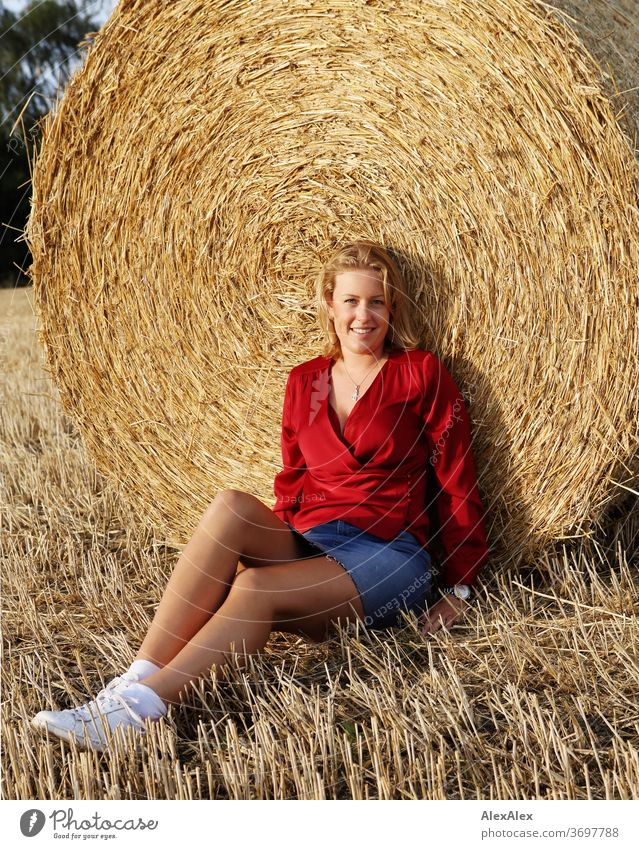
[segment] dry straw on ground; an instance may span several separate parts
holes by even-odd
[[[184,539],[215,488],[236,484],[267,499],[275,470],[282,385],[289,366],[314,353],[319,342],[308,287],[309,270],[338,238],[364,233],[397,248],[425,315],[424,340],[442,354],[472,399],[483,488],[495,523],[492,536],[518,554],[566,531],[572,503],[584,529],[613,493],[603,476],[627,478],[610,461],[634,450],[629,422],[636,367],[636,316],[619,314],[620,298],[634,306],[628,278],[637,253],[629,238],[636,174],[588,59],[543,8],[513,3],[330,4],[334,16],[304,41],[304,20],[294,36],[270,13],[252,30],[247,3],[238,22],[206,28],[194,3],[120,5],[50,127],[36,175],[34,218],[36,304],[54,384],[42,375],[32,327],[31,293],[0,293],[6,383],[0,421],[4,662],[2,718],[3,798],[479,798],[630,799],[639,795],[638,635],[636,572],[639,514],[621,512],[604,537],[531,560],[537,572],[501,569],[462,624],[424,639],[414,628],[343,634],[318,647],[275,632],[261,657],[223,682],[208,679],[138,755],[122,750],[104,756],[34,739],[26,720],[41,708],[78,704],[133,658],[177,555],[166,544],[162,526]],[[419,16],[426,15],[430,64],[416,61]],[[261,56],[275,56],[288,35],[293,65],[259,64]],[[584,312],[590,316],[590,343],[569,342]],[[548,469],[565,478],[539,485],[545,435]],[[379,29],[415,17],[384,42]],[[560,384],[571,377],[584,389],[577,400]],[[552,369],[552,339],[563,340],[562,356]],[[586,377],[599,389],[600,408],[592,407]],[[344,110],[325,122],[318,113],[335,105]],[[593,444],[575,454],[580,429]],[[514,400],[528,408],[520,422]]]
[[[27,720],[38,710],[79,704],[132,660],[177,556],[98,473],[70,419],[62,411],[57,390],[40,372],[41,352],[32,331],[31,293],[0,293],[0,316],[12,312],[10,325],[1,327],[7,342],[5,402],[0,409],[0,503],[6,504],[0,529],[3,583],[2,796],[6,799],[274,798],[407,799],[636,799],[639,795],[639,663],[639,604],[635,586],[639,513],[625,518],[616,535],[586,554],[581,543],[552,558],[542,557],[541,570],[548,580],[531,582],[505,571],[454,630],[422,638],[413,626],[383,632],[342,633],[317,646],[277,632],[248,669],[232,671],[225,682],[204,678],[198,692],[175,711],[137,755],[131,747],[102,755],[79,751],[55,740],[48,744],[31,731]]]
[[[637,300],[639,170],[586,52],[544,4],[511,0],[364,2],[135,2],[123,0],[94,42],[84,68],[70,84],[54,117],[48,120],[34,175],[34,204],[29,227],[33,280],[51,374],[100,471],[119,484],[131,505],[174,540],[185,542],[205,506],[221,487],[244,488],[272,504],[272,479],[279,466],[278,433],[284,379],[291,366],[316,354],[322,341],[312,307],[311,276],[338,240],[364,235],[393,249],[413,286],[425,346],[439,353],[469,398],[482,494],[489,510],[494,565],[514,564],[539,553],[551,540],[590,531],[605,509],[622,496],[637,470],[639,323]]]

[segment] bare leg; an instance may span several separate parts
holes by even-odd
[[[230,652],[237,652],[239,661],[263,648],[273,629],[280,629],[280,623],[301,623],[308,621],[311,628],[331,620],[364,619],[361,600],[350,575],[337,563],[324,556],[306,560],[248,569],[238,574],[226,599],[217,611],[198,632],[164,668],[143,680],[166,702],[178,702],[180,693],[188,689],[189,682],[196,680],[214,666],[223,668]]]
[[[224,601],[236,575],[240,557],[245,565],[258,566],[294,560],[301,556],[298,544],[290,530],[266,505],[252,495],[236,490],[224,490],[219,493],[203,515],[197,528],[188,544],[183,550],[170,578],[149,630],[135,658],[149,660],[160,666],[167,664],[205,624]]]

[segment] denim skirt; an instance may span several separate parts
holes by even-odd
[[[409,531],[402,531],[394,539],[386,541],[342,520],[333,520],[313,527],[302,533],[287,522],[291,530],[301,542],[309,558],[324,554],[339,563],[350,575],[360,595],[365,616],[364,622],[370,629],[381,629],[402,625],[399,610],[414,611],[417,616],[426,608],[433,578],[430,554]]]

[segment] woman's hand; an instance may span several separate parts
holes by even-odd
[[[421,631],[422,634],[426,634],[433,633],[438,630],[444,625],[448,628],[456,621],[460,618],[465,608],[469,606],[466,601],[455,596],[451,595],[441,599],[429,608],[419,621],[424,625]]]

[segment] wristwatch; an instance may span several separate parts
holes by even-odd
[[[468,601],[472,598],[472,591],[470,585],[458,584],[451,587],[446,587],[441,589],[441,593],[448,595],[454,594],[458,598]]]

